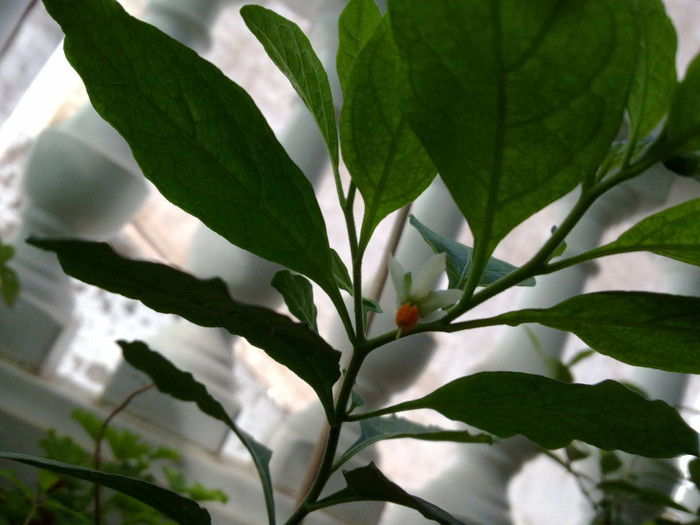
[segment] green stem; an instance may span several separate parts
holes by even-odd
[[[347,200],[344,192],[340,175],[338,163],[331,161],[332,168],[335,184],[339,202],[342,209],[346,207]]]
[[[22,523],[22,525],[29,525],[34,518],[38,510],[40,505],[39,500],[39,495],[36,495],[33,499],[31,508],[25,519]]]
[[[353,294],[355,318],[355,325],[354,336],[352,339],[353,344],[359,342],[363,343],[365,339],[365,321],[363,313],[362,300],[362,262],[365,246],[360,246],[358,240],[353,210],[354,200],[357,190],[355,184],[351,183],[348,193],[348,199],[343,210],[347,229],[352,262],[353,286]]]
[[[315,508],[314,506],[333,471],[333,465],[338,446],[340,434],[344,422],[349,420],[346,411],[355,382],[363,361],[368,353],[361,348],[356,348],[345,373],[336,401],[334,422],[328,430],[324,451],[323,455],[313,482],[297,508],[284,525],[297,525]]]

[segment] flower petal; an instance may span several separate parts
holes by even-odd
[[[408,297],[410,294],[410,284],[407,290],[405,277],[406,273],[401,264],[391,255],[390,256],[388,262],[388,269],[392,282],[397,294],[397,305],[400,305],[408,301]]]
[[[446,253],[440,253],[432,256],[421,266],[414,283],[411,292],[411,297],[417,302],[423,301],[429,294],[435,282],[445,270],[446,258]]]
[[[462,291],[454,289],[445,289],[447,290],[431,291],[426,299],[417,304],[419,311],[420,318],[426,318],[430,313],[452,305],[458,302],[462,295]]]

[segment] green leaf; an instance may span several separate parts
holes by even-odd
[[[575,442],[573,442],[565,447],[565,453],[567,458],[569,462],[574,462],[579,461],[585,459],[590,456],[590,450]]]
[[[403,403],[384,409],[382,413],[395,413],[403,410],[432,409],[451,419],[463,422],[504,438],[519,434],[548,449],[556,449],[564,447],[574,440],[580,440],[605,450],[619,449],[630,453],[651,457],[672,457],[684,454],[696,455],[698,451],[698,436],[683,420],[675,410],[661,401],[649,401],[616,382],[608,380],[595,385],[565,383],[540,376],[514,372],[482,372],[453,381],[420,399]]]
[[[87,410],[76,408],[71,413],[71,418],[77,422],[78,422],[81,427],[90,437],[94,442],[98,439],[103,421],[98,418],[95,414]]]
[[[623,463],[617,454],[611,451],[600,451],[599,459],[599,463],[602,474],[605,475],[610,474],[619,470],[623,467]]]
[[[638,50],[636,67],[627,103],[627,108],[630,125],[630,136],[635,142],[649,134],[668,112],[676,85],[677,77],[675,61],[677,39],[675,30],[665,11],[662,0],[635,0],[636,16],[638,30]]]
[[[492,444],[494,440],[491,436],[484,434],[472,434],[467,431],[447,430],[434,426],[424,426],[403,418],[393,415],[386,417],[379,417],[361,420],[360,425],[361,432],[359,438],[334,462],[333,470],[337,469],[348,460],[365,448],[379,441],[391,439],[408,438],[429,441],[447,441],[463,443],[483,443]]]
[[[19,462],[102,485],[130,496],[148,505],[182,525],[211,525],[211,519],[209,513],[195,502],[176,493],[148,482],[115,474],[111,474],[55,461],[48,459],[10,452],[0,452],[0,458]]]
[[[16,272],[8,266],[0,265],[0,291],[2,294],[3,301],[7,306],[11,306],[15,303],[19,296],[19,281]]]
[[[0,239],[0,265],[3,265],[13,257],[15,253],[15,250],[13,246],[7,244],[3,244]]]
[[[329,247],[323,218],[310,183],[289,157],[249,95],[214,66],[155,28],[131,17],[114,0],[45,0],[46,9],[59,22],[66,36],[64,48],[69,61],[82,77],[95,109],[125,138],[144,173],[167,199],[204,222],[208,227],[239,247],[310,277],[328,293],[333,294]]]
[[[677,86],[664,131],[666,138],[674,147],[675,153],[687,153],[700,150],[700,55],[697,55],[689,65],[686,71],[683,81]]]
[[[690,480],[696,485],[696,487],[700,488],[700,458],[693,458],[688,464],[688,468]]]
[[[276,273],[271,282],[272,286],[276,288],[282,295],[291,314],[301,321],[305,323],[316,332],[318,332],[317,323],[317,309],[314,303],[312,285],[305,277],[293,274],[287,270],[283,270]]]
[[[700,267],[700,197],[665,209],[642,220],[621,235],[616,241],[582,254],[581,259],[589,260],[598,257],[637,251],[647,251]]]
[[[690,177],[700,181],[700,152],[693,152],[691,153],[681,154],[677,156],[674,156],[663,161],[663,166],[670,171],[681,176]]]
[[[408,493],[384,476],[374,464],[370,462],[368,466],[349,471],[343,472],[347,484],[346,488],[323,499],[317,503],[318,508],[355,501],[385,501],[415,509],[427,519],[446,525],[465,525],[445,511],[435,505]]]
[[[617,141],[612,142],[610,146],[606,157],[599,167],[597,176],[598,180],[602,179],[607,174],[621,167],[623,163],[627,161],[634,162],[643,157],[654,145],[654,140],[650,137],[635,141],[632,152],[628,153],[629,144],[629,140]]]
[[[161,264],[143,261],[133,261],[117,255],[107,244],[76,241],[29,240],[35,246],[56,252],[65,272],[85,282],[140,301],[156,311],[176,314],[200,326],[223,328],[246,339],[253,345],[262,349],[273,359],[291,370],[315,390],[329,417],[333,410],[332,387],[340,376],[340,353],[304,324],[299,324],[266,308],[242,303],[232,299],[224,282],[219,279],[200,280],[191,275]]]
[[[334,250],[331,251],[332,265],[332,270],[335,282],[338,288],[346,291],[352,295],[354,293],[353,284],[347,268],[339,254]]]
[[[271,479],[269,469],[269,462],[271,455],[271,451],[256,441],[236,425],[219,401],[212,397],[203,384],[194,379],[191,373],[182,371],[161,355],[149,349],[145,343],[138,341],[130,342],[118,341],[123,353],[124,359],[132,366],[148,375],[160,391],[182,401],[194,402],[202,412],[226,424],[235,434],[251,455],[261,480],[270,524],[274,525],[275,519],[274,504]]]
[[[450,0],[388,0],[393,35],[407,68],[408,81],[404,83],[404,108],[410,122],[470,226],[480,258],[485,258],[505,235],[526,218],[573,189],[579,183],[592,177],[620,126],[635,62],[637,39],[631,4],[626,1],[598,0],[523,2],[519,1],[457,2]]]
[[[361,395],[354,390],[352,390],[351,395],[350,405],[347,411],[348,414],[352,413],[355,409],[364,406],[365,402]]]
[[[628,364],[682,373],[700,374],[700,297],[677,296],[664,294],[641,292],[600,292],[576,296],[547,309],[530,309],[506,313],[489,320],[489,325],[499,323],[514,326],[527,323],[537,323],[554,329],[572,332],[594,350]]]
[[[446,270],[450,288],[464,289],[472,267],[472,257],[473,249],[441,235],[424,225],[414,215],[409,215],[409,222],[421,235],[430,248],[436,253],[446,253]],[[479,286],[489,286],[518,268],[494,257],[490,257],[479,282]],[[517,286],[535,286],[536,282],[535,278],[529,278],[521,282]]]
[[[382,15],[373,0],[349,0],[340,15],[338,24],[339,34],[339,42],[336,60],[336,67],[341,88],[344,92],[355,60],[371,36],[382,19]]]
[[[378,301],[374,299],[363,297],[362,299],[363,315],[367,315],[367,313],[371,312],[378,313],[382,313],[383,311]]]
[[[93,460],[92,454],[86,450],[69,436],[58,436],[55,430],[49,429],[46,435],[40,440],[38,444],[48,459],[54,459],[59,460],[73,464],[78,464],[84,466],[91,465]]]
[[[295,23],[268,9],[255,5],[246,5],[240,9],[244,22],[263,46],[268,55],[279,69],[288,79],[314,117],[332,161],[337,166],[339,162],[338,141],[334,106],[328,77],[319,58],[315,53],[307,37]]]
[[[624,480],[607,480],[599,483],[596,487],[606,494],[616,496],[617,498],[624,497],[640,502],[647,505],[652,505],[664,508],[671,508],[683,512],[692,513],[689,509],[675,501],[672,497],[661,491],[639,486]]]
[[[377,224],[389,214],[414,200],[429,186],[436,174],[436,170],[416,136],[408,124],[402,111],[398,93],[404,81],[401,73],[399,56],[391,37],[388,20],[383,19],[354,62],[344,93],[344,101],[340,119],[340,136],[343,158],[353,181],[363,197],[365,208],[360,237],[360,246],[366,246]]]

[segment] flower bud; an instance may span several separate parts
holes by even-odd
[[[410,303],[403,303],[398,309],[396,314],[395,321],[400,333],[403,334],[411,330],[416,324],[418,320],[419,314],[417,306]]]

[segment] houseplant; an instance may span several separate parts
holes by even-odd
[[[209,63],[154,28],[129,17],[113,0],[45,0],[45,6],[66,32],[66,55],[85,81],[93,105],[127,140],[145,175],[169,199],[235,245],[288,268],[276,278],[291,312],[299,321],[231,298],[222,280],[202,280],[161,264],[123,259],[106,244],[69,240],[30,240],[33,245],[55,252],[68,274],[205,326],[218,326],[245,338],[312,386],[329,423],[323,457],[288,524],[300,523],[311,511],[350,501],[380,499],[411,507],[440,523],[460,523],[445,511],[402,490],[372,465],[345,473],[347,488],[319,500],[328,477],[363,446],[398,433],[415,438],[481,442],[519,434],[550,450],[562,447],[577,439],[603,449],[654,457],[698,455],[697,434],[665,403],[648,400],[614,380],[586,386],[515,372],[481,372],[453,381],[418,399],[364,412],[352,388],[366,358],[394,339],[426,332],[454,332],[489,326],[537,323],[576,334],[594,350],[632,365],[690,374],[700,372],[695,354],[700,348],[700,298],[638,292],[608,292],[580,295],[547,309],[513,311],[485,319],[465,317],[475,307],[515,285],[535,285],[537,277],[604,256],[643,250],[699,266],[700,198],[643,219],[610,244],[570,257],[561,254],[567,235],[601,196],[660,162],[683,175],[698,174],[694,152],[700,148],[700,57],[692,62],[682,82],[675,81],[675,33],[659,0],[508,1],[390,0],[384,17],[371,0],[350,0],[341,17],[337,68],[344,100],[338,123],[327,76],[304,34],[293,23],[262,7],[246,6],[243,19],[310,109],[328,150],[350,246],[350,271],[329,244],[324,222],[310,184],[282,148],[250,97]],[[413,224],[437,253],[417,276],[404,272],[398,260],[389,267],[397,292],[396,329],[369,339],[365,332],[366,314],[377,305],[362,298],[363,256],[377,225],[389,214],[415,200],[439,173],[472,231],[475,246],[468,248],[429,230],[414,217]],[[259,472],[270,524],[275,522],[274,499],[268,466],[270,451],[244,433],[201,384],[140,342],[119,341],[127,362],[149,374],[161,391],[197,404],[202,411],[226,423],[248,448]],[[493,251],[514,227],[547,205],[578,188],[577,203],[530,260],[517,268],[492,258]],[[181,523],[208,523],[206,511],[166,490],[91,470],[3,452],[4,457],[88,479],[133,494]],[[345,329],[353,355],[341,370],[340,355],[316,330],[311,280],[330,298]],[[413,426],[396,415],[422,407],[484,430],[485,435]],[[339,455],[338,438],[347,423],[372,428],[372,437]],[[450,289],[433,292],[432,283],[446,269]],[[341,152],[352,181],[344,186],[340,174]],[[624,120],[629,125],[626,140],[615,141]],[[355,203],[361,199],[363,213],[356,217]],[[348,309],[344,293],[353,297]]]

